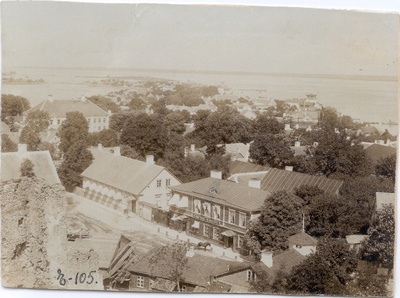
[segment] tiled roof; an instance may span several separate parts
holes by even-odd
[[[43,178],[47,183],[51,185],[60,183],[60,181],[55,167],[50,155],[49,151],[36,151],[32,152],[28,151],[24,153],[20,152],[1,153],[1,177],[2,181],[6,181],[12,179],[16,179],[20,178],[20,167],[22,163],[25,159],[30,159],[34,165],[33,169],[36,177]]]
[[[91,150],[94,157],[93,163],[81,174],[81,176],[100,182],[135,195],[139,195],[149,183],[153,181],[165,168],[163,167],[126,157],[122,156],[116,156],[112,153],[102,150],[93,149],[95,150]]]
[[[170,188],[174,191],[180,192],[189,195],[218,203],[240,208],[244,210],[252,211],[259,210],[267,197],[271,194],[270,193],[259,189],[249,187],[246,185],[236,183],[224,180],[212,178],[205,178],[203,179],[187,183]]]
[[[183,272],[183,277],[186,283],[206,287],[211,278],[209,277],[229,272],[231,270],[238,270],[239,266],[247,269],[248,265],[244,263],[223,260],[218,258],[210,257],[198,254],[196,254],[192,257],[188,257],[187,265]],[[150,266],[150,260],[157,251],[153,250],[136,263],[130,265],[127,270],[131,272],[169,279],[169,269],[161,266]]]
[[[279,270],[283,270],[286,273],[290,273],[291,269],[296,266],[302,263],[307,257],[302,255],[294,249],[292,249],[284,252],[278,255],[273,257],[273,265],[272,269],[275,271]]]
[[[380,192],[376,192],[376,210],[382,210],[384,205],[388,205],[390,204],[394,206],[395,202],[395,193],[388,193]]]
[[[374,163],[378,163],[379,159],[384,158],[396,153],[397,152],[396,148],[389,146],[378,144],[374,144],[365,149],[366,156],[367,155]]]
[[[71,112],[77,111],[82,113],[86,117],[104,117],[108,116],[108,113],[95,104],[88,100],[83,101],[81,100],[55,100],[51,101],[45,100],[41,103],[23,113],[26,115],[31,112],[39,110],[48,112],[51,118],[55,117],[56,118],[62,118],[66,117],[66,113]]]
[[[271,193],[282,190],[285,190],[289,192],[294,192],[296,188],[300,187],[302,185],[316,186],[323,190],[329,194],[336,194],[344,181],[331,179],[320,176],[316,176],[284,170],[273,168],[271,168],[267,173],[261,183],[261,189],[262,189]]]
[[[237,173],[241,173],[258,172],[266,171],[270,168],[263,166],[259,165],[248,162],[238,161],[233,161],[230,166],[229,173],[232,175]]]
[[[297,245],[306,246],[312,246],[317,244],[318,240],[315,238],[311,236],[306,233],[302,232],[299,233],[294,235],[293,235],[288,238],[289,243],[292,243]]]

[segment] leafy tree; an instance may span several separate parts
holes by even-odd
[[[336,133],[332,130],[326,129],[319,132],[318,140],[318,145],[315,150],[313,157],[321,172],[328,177],[334,174],[343,176],[368,176],[372,171],[371,164],[362,146],[356,143],[344,133]]]
[[[356,278],[349,282],[347,286],[345,295],[360,297],[364,296],[373,297],[383,297],[388,296],[387,285],[388,281],[387,278],[378,276],[371,270],[356,270]]]
[[[120,140],[122,144],[128,145],[142,156],[149,154],[153,154],[157,158],[163,157],[166,141],[165,131],[162,127],[162,122],[160,122],[159,116],[155,114],[150,116],[144,113],[141,113],[134,117],[129,117],[126,122],[122,131]]]
[[[120,111],[122,112],[113,113],[110,118],[109,128],[114,130],[117,132],[122,132],[122,130],[128,118],[133,117],[134,117],[135,114],[130,112],[126,112]]]
[[[34,166],[33,162],[29,159],[25,159],[21,164],[20,169],[21,176],[26,177],[31,177],[35,176],[34,170]]]
[[[35,110],[37,111],[30,112],[27,117],[27,125],[35,132],[39,134],[41,132],[47,129],[51,122],[51,119],[49,114],[45,111]]]
[[[105,147],[113,147],[117,145],[118,143],[117,137],[117,133],[114,130],[110,129],[104,129],[103,131],[97,132],[89,133],[88,140],[89,138],[89,144],[93,146],[95,146],[99,144],[101,144]]]
[[[256,272],[256,279],[250,281],[250,292],[259,293],[273,293],[272,289],[271,280],[272,280],[271,275],[264,271],[260,271]]]
[[[328,195],[322,195],[314,198],[308,207],[309,223],[307,226],[307,232],[314,236],[345,237],[343,236],[358,232],[352,222],[352,213],[355,208],[341,198],[339,197]]]
[[[88,143],[88,139],[89,129],[87,121],[83,114],[79,112],[70,112],[66,114],[66,120],[62,124],[60,131],[60,143],[59,147],[62,152],[66,153],[69,151],[70,147],[79,142],[86,144]]]
[[[317,245],[317,252],[311,255],[299,265],[293,268],[288,278],[288,289],[299,294],[328,294],[341,295],[346,293],[346,284],[352,280],[352,273],[356,270],[357,262],[353,251],[350,251],[348,246],[343,239],[337,239],[327,238]]]
[[[218,87],[216,86],[205,86],[201,88],[201,95],[204,97],[212,97],[218,94],[219,94]]]
[[[85,142],[77,142],[71,146],[65,154],[63,162],[58,170],[58,174],[62,183],[67,191],[73,191],[76,186],[82,186],[82,177],[79,175],[92,163],[93,157],[91,153],[87,148]]]
[[[88,98],[88,100],[92,102],[101,108],[105,111],[106,111],[110,110],[112,113],[116,113],[120,111],[120,107],[110,99],[110,98],[99,95],[95,95]]]
[[[26,98],[9,94],[2,94],[1,101],[1,120],[6,122],[7,124],[6,117],[9,116],[21,116],[23,112],[29,109],[30,109],[30,104],[28,100]]]
[[[35,151],[39,148],[38,147],[41,142],[39,134],[30,127],[32,126],[26,125],[22,130],[20,135],[19,142],[19,143],[23,144],[27,144],[27,149],[30,151]]]
[[[389,178],[395,181],[396,171],[396,154],[393,154],[389,156],[381,159],[380,159],[375,167],[375,172],[377,176]]]
[[[261,136],[271,134],[278,134],[283,133],[284,129],[284,124],[277,121],[275,117],[271,117],[266,114],[259,114],[253,123],[253,127],[255,136]]]
[[[60,159],[60,157],[57,151],[57,150],[53,144],[49,142],[43,142],[39,144],[38,149],[40,151],[49,151],[49,152],[51,156],[52,160],[56,160]]]
[[[18,149],[18,145],[10,139],[10,138],[7,134],[3,133],[1,136],[1,152],[16,152]]]
[[[121,156],[130,157],[128,158],[136,159],[144,161],[145,159],[141,156],[133,149],[128,145],[122,145],[120,149]]]
[[[257,137],[254,141],[250,146],[250,158],[257,163],[263,165],[267,165],[278,168],[282,168],[286,165],[290,164],[293,157],[293,153],[290,149],[288,142],[285,138],[280,135],[275,135],[269,134],[262,137]]]
[[[257,221],[252,224],[249,229],[248,234],[249,238],[256,238],[261,245],[261,248],[265,248],[272,251],[284,250],[288,248],[288,237],[298,232],[301,228],[301,203],[299,202],[299,198],[285,191],[278,191],[267,198],[261,208],[261,214]]]
[[[176,282],[178,291],[179,293],[181,290],[181,284],[184,280],[184,271],[187,267],[188,260],[186,256],[187,248],[187,244],[181,242],[177,242],[168,245],[157,249],[150,259],[150,267],[152,271],[156,268],[163,268],[168,276],[168,279]]]
[[[129,103],[129,109],[132,110],[145,110],[147,106],[145,102],[139,96],[135,96],[134,99],[133,97]]]
[[[318,121],[318,126],[324,130],[327,131],[332,132],[336,128],[341,128],[340,119],[340,118],[337,113],[336,109],[335,109],[331,107],[325,107],[321,110]]]
[[[395,220],[394,209],[393,205],[384,205],[383,210],[377,212],[377,218],[368,231],[368,237],[365,241],[360,251],[362,258],[373,262],[379,262],[385,267],[392,269],[393,268],[394,256],[395,232]]]
[[[394,184],[393,180],[385,178],[379,178],[371,176],[369,177],[353,177],[345,179],[344,183],[340,190],[340,194],[345,201],[352,206],[351,209],[353,213],[349,218],[349,224],[353,226],[352,230],[357,233],[366,234],[370,224],[370,219],[373,215],[376,193],[377,192],[387,192],[391,193],[394,192]]]
[[[295,195],[302,199],[302,205],[305,206],[309,205],[313,200],[316,197],[323,195],[325,192],[317,186],[312,186],[305,184],[304,184],[299,187],[295,189]]]

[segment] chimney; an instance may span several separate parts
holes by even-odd
[[[48,95],[48,99],[46,99],[50,102],[53,102],[53,95]]]
[[[300,147],[301,145],[300,141],[296,141],[295,143],[295,147]]]
[[[154,155],[146,155],[146,163],[149,164],[153,165],[154,163]]]
[[[261,262],[262,262],[269,268],[271,268],[273,265],[273,253],[269,251],[262,251],[261,256]]]
[[[27,144],[18,144],[18,152],[19,154],[23,154],[27,153]]]
[[[248,185],[249,187],[259,189],[261,188],[261,180],[256,178],[251,178],[250,180],[249,178]]]
[[[291,130],[290,125],[288,122],[286,125],[285,123],[285,126],[284,130],[286,131]]]
[[[102,144],[98,144],[98,150],[101,151],[102,151]]]
[[[114,147],[114,156],[121,156],[120,151],[120,147]]]
[[[293,166],[285,166],[285,170],[288,171],[293,171]]]
[[[220,179],[222,179],[222,171],[215,170],[211,170],[210,175],[211,178]]]
[[[195,150],[195,144],[191,144],[190,148],[191,152],[194,152]]]
[[[388,138],[386,141],[386,145],[388,145],[389,146],[391,142],[392,141]]]

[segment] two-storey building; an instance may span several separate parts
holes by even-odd
[[[270,193],[260,189],[260,180],[250,180],[248,185],[244,185],[220,179],[222,178],[222,173],[218,171],[211,171],[211,177],[173,187],[171,187],[172,195],[170,202],[170,223],[172,227],[177,227],[189,234],[203,240],[209,241],[222,246],[229,247],[236,251],[244,249],[244,235],[247,231],[249,220],[257,218],[260,214],[262,205]]]
[[[84,97],[78,100],[54,100],[50,94],[47,99],[23,113],[24,119],[25,120],[28,114],[35,111],[44,111],[48,113],[51,119],[49,129],[53,129],[56,130],[60,128],[62,124],[66,119],[66,114],[69,112],[81,112],[87,121],[89,128],[89,132],[97,132],[109,128],[109,119],[112,111],[105,111],[89,100]]]

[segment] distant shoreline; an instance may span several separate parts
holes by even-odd
[[[278,73],[256,72],[227,71],[218,71],[196,70],[163,69],[130,68],[118,68],[96,67],[15,67],[15,69],[38,69],[71,70],[75,70],[80,71],[84,70],[89,71],[108,71],[112,72],[123,71],[123,72],[128,71],[139,73],[160,73],[183,74],[196,74],[213,75],[236,76],[279,77],[295,77],[312,78],[335,79],[357,80],[364,81],[396,81],[399,79],[395,76],[371,75],[349,75],[333,74],[293,73]],[[108,75],[108,77],[124,77],[126,76],[116,75],[117,76]]]

